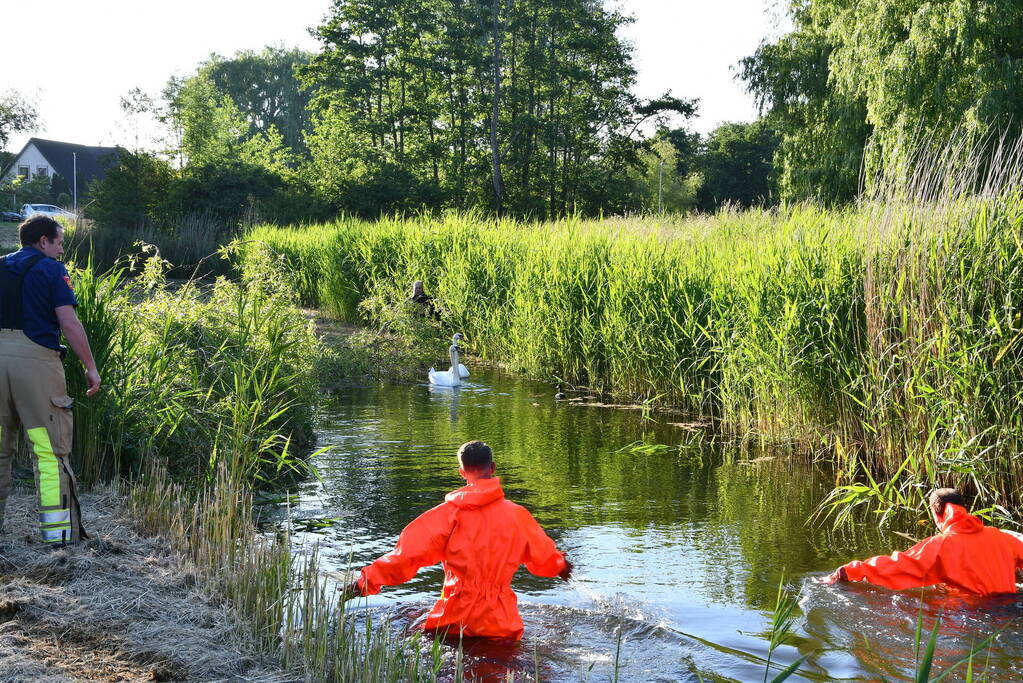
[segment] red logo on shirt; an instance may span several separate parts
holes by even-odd
[[[69,276],[65,275],[63,279],[69,288],[73,291],[73,287],[70,280]]]

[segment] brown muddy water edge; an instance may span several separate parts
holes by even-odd
[[[0,681],[247,681],[267,683],[301,680],[300,676],[283,672],[263,660],[235,631],[236,616],[203,588],[186,559],[174,553],[164,538],[140,536],[134,529],[119,493],[111,488],[82,496],[83,515],[91,540],[63,549],[45,549],[39,540],[34,495],[23,488],[8,500],[5,530],[0,536]]]

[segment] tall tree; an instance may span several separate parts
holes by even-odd
[[[920,144],[943,145],[955,138],[977,141],[990,134],[1017,136],[1023,120],[1023,3],[1013,0],[947,0],[941,3],[922,0],[866,0],[853,5],[837,0],[827,0],[814,7],[816,17],[829,16],[829,38],[835,46],[830,61],[836,91],[866,102],[866,120],[875,130],[866,163],[867,183],[871,183],[890,168],[902,169]]]
[[[5,150],[13,134],[30,131],[35,127],[38,121],[38,114],[33,105],[29,102],[18,92],[14,90],[8,90],[0,94],[0,150]]]
[[[501,173],[500,152],[498,144],[498,130],[500,110],[501,62],[501,45],[503,34],[503,30],[500,20],[500,0],[492,0],[493,81],[493,87],[491,95],[492,106],[490,121],[490,141],[492,164],[492,177],[494,192],[494,207],[498,214],[502,213],[504,198],[504,181]]]
[[[491,207],[521,215],[560,215],[573,210],[592,213],[608,208],[608,197],[627,198],[626,169],[638,151],[633,135],[640,103],[629,93],[635,76],[630,46],[618,39],[617,30],[629,19],[590,0],[396,0],[388,4],[365,0],[336,0],[326,22],[317,30],[324,50],[297,72],[312,94],[314,166],[355,164],[369,178],[396,178],[395,168],[412,177],[414,191],[440,204],[458,207]],[[335,155],[323,162],[314,157],[323,153]]]
[[[795,30],[773,43],[763,43],[753,55],[740,62],[740,75],[782,137],[775,158],[781,199],[792,201],[811,199],[829,203],[850,201],[858,193],[863,152],[872,127],[866,122],[866,105],[863,99],[835,90],[831,74],[830,61],[834,47],[826,25],[822,25],[812,11],[812,0],[804,3],[793,0],[791,8]]]
[[[201,67],[195,75],[182,79],[171,79],[164,92],[166,119],[181,141],[174,153],[181,161],[180,173],[166,202],[170,213],[185,214],[196,212],[214,214],[230,224],[246,214],[282,220],[305,217],[318,211],[303,212],[296,197],[307,190],[297,172],[298,160],[273,123],[268,123],[265,131],[255,131],[229,95],[221,92],[210,75]]]
[[[172,82],[168,90],[168,109],[181,131],[181,155],[188,166],[210,166],[229,161],[245,137],[248,126],[230,97],[220,92],[208,74],[200,73],[185,80]]]
[[[773,158],[779,142],[777,132],[764,119],[751,123],[724,123],[711,132],[706,139],[699,164],[703,175],[703,181],[698,194],[698,207],[704,211],[712,211],[725,204],[730,204],[741,208],[770,205],[775,200],[772,179]]]
[[[298,49],[289,49],[279,46],[269,46],[260,51],[241,51],[229,58],[214,54],[198,68],[199,75],[208,77],[219,93],[230,98],[235,107],[248,123],[248,137],[265,134],[273,127],[279,132],[285,145],[300,156],[305,153],[304,134],[309,130],[308,93],[302,90],[295,74],[295,67],[308,63],[311,54]]]
[[[636,205],[635,209],[647,212],[670,213],[678,213],[690,211],[694,206],[697,188],[701,180],[700,174],[691,172],[693,166],[681,157],[685,155],[676,145],[669,131],[662,130],[649,139],[640,152],[633,182]]]

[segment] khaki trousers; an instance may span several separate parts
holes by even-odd
[[[23,428],[32,450],[41,534],[44,543],[60,544],[78,541],[87,536],[82,527],[79,507],[75,489],[76,483],[69,461],[73,435],[72,400],[67,394],[64,371],[58,352],[35,343],[18,330],[0,330],[0,529],[11,482],[11,465],[16,448],[19,428]]]

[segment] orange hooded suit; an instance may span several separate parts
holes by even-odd
[[[1000,593],[1016,593],[1015,574],[1017,568],[1023,568],[1023,541],[1013,534],[991,527],[986,527],[981,520],[959,505],[947,503],[938,526],[941,533],[926,539],[904,552],[896,552],[889,556],[878,556],[862,561],[853,561],[840,568],[850,581],[865,580],[871,583],[895,589],[904,589],[943,584],[953,591],[983,596]]]
[[[445,496],[445,502],[427,511],[411,522],[401,533],[395,549],[361,570],[357,585],[364,595],[377,594],[383,585],[397,585],[412,579],[420,568],[444,562],[445,578],[442,594],[427,616],[424,626],[427,631],[451,627],[453,634],[461,629],[462,635],[519,640],[524,629],[510,581],[521,563],[534,575],[556,577],[566,566],[564,557],[526,509],[505,499],[499,478],[477,479]]]

